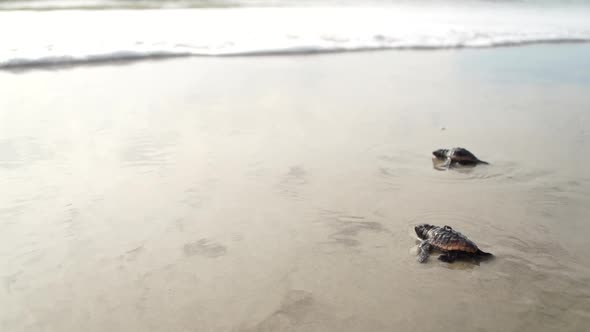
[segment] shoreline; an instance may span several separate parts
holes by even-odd
[[[152,54],[148,55],[138,54],[132,54],[120,56],[114,58],[107,55],[99,55],[94,59],[49,59],[45,61],[39,62],[35,60],[26,61],[26,63],[12,63],[0,65],[0,72],[19,73],[37,70],[61,70],[86,66],[97,66],[124,65],[142,62],[173,60],[180,58],[241,58],[258,57],[262,58],[269,57],[298,57],[315,56],[362,53],[385,52],[442,51],[472,51],[494,49],[553,46],[560,45],[568,46],[585,45],[590,44],[590,40],[571,38],[573,39],[553,40],[526,41],[520,42],[509,42],[475,47],[473,46],[462,46],[436,47],[420,46],[373,48],[362,48],[351,50],[338,49],[330,50],[292,51],[278,51],[215,55],[201,54]]]

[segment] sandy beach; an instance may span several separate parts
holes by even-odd
[[[188,58],[0,73],[0,308],[0,331],[448,331],[586,331],[590,325],[590,258],[588,251],[590,204],[590,46],[585,44],[463,50],[366,52],[307,56]],[[414,224],[452,225],[496,257],[478,265],[467,262],[445,264],[433,258],[426,264],[417,263]],[[456,171],[435,171],[430,155],[434,149],[455,146],[466,147],[491,165]]]

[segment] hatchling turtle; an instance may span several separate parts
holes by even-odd
[[[462,234],[456,231],[449,226],[445,226],[441,227],[427,224],[419,224],[414,229],[419,239],[422,240],[418,248],[418,262],[423,263],[428,259],[431,249],[437,249],[443,253],[438,259],[445,262],[451,263],[460,258],[481,258],[493,255],[479,249],[477,245]]]
[[[457,165],[464,166],[474,166],[478,164],[489,164],[487,162],[480,160],[473,154],[465,148],[456,147],[449,149],[440,149],[433,151],[433,155],[434,155],[436,159],[444,161],[444,163],[441,168],[446,168]]]

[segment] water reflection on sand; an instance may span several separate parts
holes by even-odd
[[[587,250],[590,180],[587,170],[590,141],[585,130],[559,130],[538,119],[552,117],[554,123],[590,127],[588,88],[576,85],[488,82],[473,72],[461,70],[461,60],[503,50],[462,52],[393,52],[294,58],[195,59],[112,67],[100,67],[0,76],[0,84],[6,92],[0,101],[0,293],[0,330],[9,331],[119,331],[477,331],[584,331],[590,323],[590,262]],[[450,265],[431,258],[427,264],[416,263],[413,226],[419,222],[453,226],[496,255],[495,259],[478,264],[460,262]],[[439,146],[466,145],[490,162],[489,166],[438,172],[432,169],[430,151]],[[27,105],[18,101],[32,90],[36,95]],[[563,46],[564,62],[569,51],[586,50]],[[60,98],[62,91],[72,91],[73,98]]]

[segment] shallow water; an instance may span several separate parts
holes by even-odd
[[[518,331],[586,331],[590,323],[590,260],[586,251],[590,206],[589,141],[590,76],[579,69],[589,67],[590,47],[566,45],[471,51],[391,52],[278,58],[186,59],[142,63],[129,66],[100,66],[19,74],[0,73],[0,253],[0,331],[154,331],[389,331],[393,330]],[[416,263],[413,225],[424,222],[455,227],[496,258],[477,265],[464,262],[448,265],[432,259],[425,265]],[[431,163],[431,150],[462,145],[491,165],[460,170],[436,171]],[[555,65],[572,74],[555,75]]]

